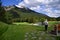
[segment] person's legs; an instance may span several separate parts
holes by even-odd
[[[47,29],[48,25],[45,25],[45,31],[47,31]]]

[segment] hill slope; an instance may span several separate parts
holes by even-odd
[[[19,8],[15,6],[13,7],[15,8],[10,9],[12,10],[7,11],[6,15],[8,18],[8,20],[11,20],[21,22],[19,21],[24,22],[39,22],[41,18],[51,18],[46,15],[41,13],[38,13],[29,9],[30,8]]]

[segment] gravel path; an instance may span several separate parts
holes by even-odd
[[[47,32],[41,31],[34,31],[30,33],[27,32],[25,35],[25,40],[55,40],[55,37],[53,37],[49,34]]]

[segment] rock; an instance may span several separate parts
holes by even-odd
[[[25,38],[29,36],[25,35]]]
[[[24,39],[27,40],[29,39]]]
[[[45,32],[42,32],[41,35],[44,36]]]
[[[26,35],[30,34],[28,33],[27,31]]]
[[[41,36],[40,38],[39,36],[39,40],[42,40]]]

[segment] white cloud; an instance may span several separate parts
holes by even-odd
[[[36,0],[26,0],[22,1],[25,2],[23,3],[31,7],[34,7],[40,4],[41,3]]]
[[[37,7],[30,7],[31,10],[35,10],[40,9],[40,6],[35,6]]]
[[[22,2],[17,5],[16,6],[20,8],[22,8],[26,5]]]
[[[38,0],[36,1],[40,2],[44,4],[48,4],[54,0]]]
[[[60,0],[24,0],[16,6],[20,7],[24,6],[30,8],[32,10],[38,11],[39,13],[40,10],[43,11],[48,12],[46,13],[45,14],[51,17],[56,17],[60,16]],[[40,6],[43,5],[44,7],[44,8]],[[42,8],[43,10],[41,10]]]
[[[30,3],[29,0],[24,0],[25,3],[28,4]]]
[[[52,8],[48,8],[43,10],[46,11],[48,16],[53,17],[59,17],[60,15],[60,10],[52,10]]]

